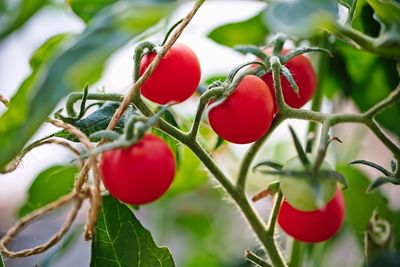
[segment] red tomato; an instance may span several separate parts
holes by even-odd
[[[316,75],[310,62],[306,57],[302,55],[298,55],[288,61],[285,65],[290,71],[299,88],[299,94],[296,94],[286,78],[281,74],[282,91],[284,96],[285,101],[290,107],[295,108],[300,108],[304,106],[313,96],[315,91],[317,82]],[[260,77],[264,80],[271,90],[272,94],[273,94],[275,103],[276,103],[276,98],[272,74],[272,72]],[[283,54],[287,54],[287,51],[283,49]],[[271,50],[266,50],[266,53],[271,53]],[[277,111],[275,108],[275,113]]]
[[[329,239],[337,233],[343,224],[345,212],[345,206],[342,191],[338,188],[334,197],[323,209],[309,212],[301,211],[294,208],[285,200],[283,202],[280,209],[278,217],[278,222],[281,228],[289,235],[296,239],[304,242],[313,243],[321,242]]]
[[[175,161],[173,153],[167,144],[160,138],[151,134],[146,134],[142,140],[128,148],[111,150],[103,153],[100,164],[100,170],[102,174],[102,179],[105,186],[114,197],[126,203],[136,205],[146,204],[155,200],[164,194],[172,183],[175,173]]]
[[[142,95],[153,102],[160,104],[165,104],[172,101],[179,103],[188,99],[196,90],[199,84],[201,76],[201,71],[198,59],[195,53],[188,47],[186,45],[177,43],[172,46],[171,48],[163,58],[153,73],[146,82],[142,85],[141,90]],[[142,75],[154,59],[157,53],[153,52],[144,56],[141,62],[140,69],[140,75]]]
[[[261,138],[268,130],[272,122],[274,106],[273,98],[268,87],[260,78],[253,75],[246,75],[240,82],[232,94],[221,104],[210,111],[208,115],[209,121],[212,128],[220,137],[230,142],[240,144],[245,144],[253,142]]]

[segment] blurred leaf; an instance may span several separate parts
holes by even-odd
[[[2,9],[5,9],[1,13],[2,18],[0,20],[0,40],[4,39],[10,34],[17,30],[22,26],[36,13],[44,6],[50,1],[46,0],[20,0],[17,4],[13,3],[13,8],[7,9],[6,3],[4,2],[1,3]]]
[[[57,248],[54,252],[47,256],[47,254],[40,262],[40,267],[50,267],[54,266],[59,259],[67,253],[69,252],[73,245],[75,245],[75,244],[79,237],[81,237],[82,229],[79,227],[77,227],[74,229],[62,239],[62,242]]]
[[[75,177],[79,170],[76,166],[66,166],[56,165],[58,166],[53,166],[41,172],[35,179],[31,185],[28,191],[28,197],[26,201],[19,209],[18,213],[18,217],[22,217],[37,209],[38,209],[56,200],[62,196],[72,191],[74,183]]]
[[[399,185],[400,183],[399,179],[394,178],[390,177],[378,177],[371,183],[367,190],[368,192],[372,191],[381,186],[388,183],[395,185]]]
[[[194,190],[200,186],[205,184],[208,180],[208,176],[206,172],[203,168],[199,160],[193,153],[190,149],[183,145],[182,150],[181,164],[180,164],[178,169],[173,183],[171,187],[167,192],[167,196],[174,196],[182,193],[189,192]]]
[[[248,44],[261,45],[265,43],[266,36],[268,35],[268,30],[264,23],[262,17],[264,12],[262,12],[249,19],[239,22],[231,23],[220,26],[208,33],[208,37],[220,44],[231,47],[242,44]]]
[[[0,267],[5,267],[3,259],[1,252],[0,253]]]
[[[370,219],[374,210],[376,209],[380,216],[384,219],[390,222],[393,228],[393,233],[398,233],[395,238],[399,239],[400,227],[400,213],[391,211],[388,206],[387,200],[377,191],[370,193],[365,193],[371,181],[360,171],[350,166],[337,166],[337,171],[345,176],[349,184],[349,188],[343,191],[346,205],[346,219],[347,225],[351,228],[361,244],[363,243],[363,235],[367,228]]]
[[[385,25],[385,30],[389,30],[393,27],[397,27],[400,26],[400,5],[398,2],[391,0],[368,0],[368,2],[372,7],[375,12],[376,18]]]
[[[396,62],[390,59],[378,57],[369,53],[354,49],[341,43],[335,43],[336,49],[334,53],[334,58],[331,59],[324,83],[328,95],[333,96],[337,93],[342,93],[351,98],[355,103],[358,108],[362,111],[366,111],[378,102],[388,96],[391,91],[395,89],[399,80],[396,68]],[[400,123],[393,123],[393,118],[400,118],[400,105],[394,105],[377,116],[377,121],[385,127],[400,136]]]
[[[274,1],[268,4],[264,14],[264,21],[271,31],[284,33],[293,36],[298,36],[302,37],[311,35],[315,33],[319,30],[319,25],[324,22],[336,20],[338,12],[338,6],[336,0],[294,0],[290,1],[286,0],[280,0],[278,1]]]
[[[114,102],[107,103],[87,117],[72,123],[75,126],[83,132],[88,136],[98,131],[106,129],[112,117],[121,103]],[[114,130],[120,133],[123,131],[126,119],[131,117],[135,112],[132,106],[129,106],[120,120]],[[54,135],[54,136],[70,140],[70,141],[79,142],[75,135],[72,134],[65,130],[62,130]],[[90,138],[94,142],[98,142],[100,138]]]
[[[175,266],[174,262],[168,248],[164,247],[160,248],[155,244],[149,231],[144,228],[136,218],[130,209],[126,206],[110,196],[105,196],[103,199],[103,205],[100,211],[96,226],[96,232],[92,244],[92,253],[90,266],[106,266],[110,267],[117,266],[158,267],[171,267]]]
[[[0,170],[15,157],[62,98],[75,88],[82,88],[87,84],[94,83],[100,76],[107,60],[116,50],[120,48],[135,36],[143,32],[156,23],[171,11],[172,5],[148,5],[125,2],[116,3],[102,12],[92,20],[84,32],[78,35],[65,46],[62,52],[55,59],[41,58],[46,67],[42,69],[35,79],[27,80],[18,91],[17,95],[20,101],[14,101],[0,119],[0,146],[2,150],[0,157]],[[38,68],[33,68],[34,73]]]
[[[339,3],[344,6],[348,8],[349,8],[353,5],[354,1],[355,0],[338,0]]]
[[[385,254],[378,258],[373,259],[372,261],[368,263],[368,267],[397,267],[399,266],[400,258],[400,254],[395,255],[389,252]]]
[[[353,18],[352,24],[353,28],[354,28],[370,36],[375,37],[379,35],[380,29],[380,24],[374,18],[374,12],[370,5],[368,5],[367,0],[358,0],[356,4],[356,9]]]
[[[97,13],[108,5],[112,4],[118,1],[119,0],[69,0],[68,3],[70,5],[73,12],[86,22],[89,22],[96,14]]]
[[[153,127],[151,131],[152,131],[152,133],[160,137],[165,141],[166,141],[169,146],[173,151],[174,152],[178,167],[180,165],[181,161],[181,154],[180,143],[169,135]],[[166,110],[161,116],[162,119],[174,126],[180,129],[180,125],[178,123],[175,118],[175,116],[170,110]]]

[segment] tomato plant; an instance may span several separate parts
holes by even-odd
[[[175,161],[173,153],[166,143],[158,137],[147,133],[140,142],[124,149],[111,150],[103,153],[100,164],[100,168],[104,184],[112,195],[118,199],[128,204],[139,205],[145,204],[154,201],[164,194],[170,186],[173,180],[175,173]],[[155,169],[154,166],[160,166]]]
[[[285,200],[283,201],[279,211],[278,222],[281,228],[289,235],[300,241],[312,243],[322,242],[333,237],[339,230],[343,223],[345,215],[345,206],[343,196],[341,191],[339,188],[327,205],[318,210],[310,211],[302,211],[297,209],[292,206]]]
[[[211,109],[208,115],[210,125],[217,134],[224,139],[230,142],[240,144],[247,144],[258,140],[266,133],[270,126],[272,121],[274,104],[270,90],[260,78],[252,75],[244,77],[237,86],[232,94],[221,104]]]
[[[71,247],[91,247],[90,266],[192,267],[215,266],[240,267],[259,266],[294,267],[311,266],[375,267],[379,266],[398,267],[400,260],[400,209],[396,191],[400,182],[400,82],[400,2],[391,0],[339,1],[278,0],[274,1],[213,1],[197,0],[180,5],[181,1],[69,0],[63,4],[46,1],[0,1],[0,70],[0,266],[87,266],[88,249],[71,250]],[[359,169],[352,165],[363,165],[374,170]]]
[[[173,45],[159,64],[156,69],[145,83],[141,86],[141,92],[143,96],[152,101],[159,104],[165,104],[169,102],[183,102],[192,96],[200,82],[201,72],[199,61],[195,53],[188,46],[178,43]],[[157,55],[154,51],[143,56],[140,67],[140,74],[142,75]]]

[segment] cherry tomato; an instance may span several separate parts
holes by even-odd
[[[175,173],[175,161],[173,153],[167,144],[160,138],[151,134],[145,134],[142,140],[128,148],[111,150],[103,153],[100,164],[100,170],[102,174],[102,179],[104,184],[109,191],[111,195],[124,202],[129,204],[138,205],[145,204],[154,201],[164,194],[172,183]]]
[[[310,62],[306,57],[302,55],[298,55],[288,61],[285,65],[290,71],[296,83],[299,88],[299,94],[296,94],[287,79],[281,74],[282,93],[283,92],[285,102],[291,107],[297,109],[302,107],[313,97],[316,87],[317,82],[316,75]],[[272,94],[273,94],[275,103],[276,103],[276,98],[273,80],[271,71],[271,73],[266,74],[261,77],[266,83],[271,90]],[[271,55],[271,51],[270,49],[265,52]],[[283,54],[287,54],[287,51],[283,49]],[[276,114],[277,109],[275,109]]]
[[[337,233],[343,224],[345,213],[345,206],[342,191],[337,189],[335,196],[325,207],[319,210],[308,212],[301,211],[294,208],[285,200],[282,203],[278,216],[278,223],[280,226],[287,234],[300,241],[311,243],[321,242],[329,239]]]
[[[245,144],[253,142],[261,138],[266,133],[272,123],[274,104],[272,96],[268,87],[259,77],[252,75],[246,75],[240,82],[232,94],[221,104],[211,110],[208,115],[210,125],[217,134],[224,139],[230,142],[240,144]]]
[[[311,178],[301,178],[290,176],[280,176],[280,187],[287,202],[296,209],[304,211],[308,211],[317,210],[319,206],[312,190],[312,182]],[[336,191],[337,183],[336,181],[330,178],[318,177],[317,181],[319,184],[322,196],[322,205],[327,204],[334,196]],[[299,157],[296,156],[287,161],[283,167],[283,171],[305,171],[304,167]],[[333,170],[333,167],[328,163],[324,161],[321,166],[320,170]],[[312,155],[308,157],[312,162],[316,157]]]
[[[173,101],[179,103],[188,99],[196,90],[200,82],[201,74],[200,64],[196,55],[189,47],[183,44],[177,43],[176,42],[162,59],[155,70],[146,82],[142,85],[141,90],[142,95],[153,102],[160,104],[165,104]],[[154,52],[143,56],[140,67],[140,74],[142,75],[154,59],[156,57],[156,53]]]

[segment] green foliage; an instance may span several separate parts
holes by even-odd
[[[350,97],[361,111],[366,111],[389,94],[396,86],[398,82],[398,76],[396,68],[396,62],[390,59],[379,57],[375,55],[355,49],[341,43],[335,43],[335,49],[334,56],[331,60],[326,74],[326,78],[323,85],[328,94],[332,96],[336,96],[338,92]],[[393,123],[393,118],[400,117],[400,105],[395,105],[382,113],[377,118],[378,122],[382,123],[383,126],[400,136],[400,124]]]
[[[0,41],[5,38],[10,34],[17,30],[22,26],[36,13],[50,1],[47,0],[21,0],[18,5],[13,5],[13,8],[9,8],[6,1],[1,1],[0,5],[0,9],[2,17],[0,21],[1,22],[0,27]]]
[[[393,233],[397,233],[394,237],[397,241],[400,237],[400,213],[392,211],[387,207],[387,201],[382,194],[377,191],[366,193],[367,189],[370,184],[370,180],[361,172],[353,167],[343,166],[337,166],[337,170],[346,177],[349,183],[349,188],[343,191],[346,205],[346,219],[347,225],[351,228],[352,232],[356,235],[361,245],[363,244],[363,235],[367,227],[373,211],[376,209],[380,217],[390,222],[393,228]]]
[[[22,97],[23,101],[12,101],[8,110],[0,119],[0,146],[2,150],[0,157],[0,170],[10,161],[14,158],[63,97],[76,88],[83,88],[85,84],[93,83],[99,79],[107,60],[112,54],[135,36],[143,32],[171,12],[171,6],[164,4],[155,5],[120,2],[114,6],[110,6],[107,12],[102,13],[95,17],[83,33],[70,40],[54,58],[38,56],[42,63],[47,66],[39,70],[33,66],[33,73],[38,72],[34,79],[26,80],[17,93],[18,98]],[[47,43],[35,53],[45,50]],[[27,91],[31,92],[28,99]]]
[[[79,170],[76,166],[66,166],[56,165],[58,166],[53,166],[43,171],[35,178],[28,191],[28,195],[27,199],[23,205],[19,208],[18,213],[18,217],[22,217],[30,213],[35,210],[40,208],[56,200],[62,196],[72,191],[74,183],[75,177]]]
[[[85,118],[79,120],[73,123],[72,124],[79,129],[88,136],[96,132],[106,129],[112,117],[120,104],[116,102],[110,102],[105,104],[100,108]],[[131,117],[135,112],[132,106],[129,106],[120,120],[114,129],[114,131],[121,133],[123,131],[126,119]],[[63,130],[53,135],[56,137],[67,139],[71,141],[78,142],[78,140],[75,135],[72,134],[65,130]],[[100,140],[97,138],[93,138],[92,141],[98,142]]]
[[[100,11],[105,8],[105,7],[118,1],[119,0],[69,0],[68,2],[72,9],[74,13],[87,23],[88,22]]]
[[[0,267],[5,267],[2,255],[0,252]]]
[[[92,243],[92,254],[90,267],[99,266],[129,266],[146,267],[150,266],[159,267],[174,267],[175,265],[171,255],[168,249],[164,247],[160,248],[154,242],[149,231],[144,228],[136,218],[130,209],[110,196],[105,196],[103,199],[103,205],[100,211],[96,226],[96,233]]]
[[[368,2],[372,7],[375,11],[376,17],[384,26],[384,30],[390,30],[394,27],[400,27],[400,4],[395,1],[389,0],[368,0]],[[397,32],[399,29],[397,28]]]
[[[187,147],[183,146],[181,150],[182,154],[181,160],[171,188],[168,191],[166,195],[172,197],[183,193],[190,192],[205,184],[208,180],[208,176],[201,163],[199,160]]]
[[[255,16],[243,21],[232,23],[226,24],[216,28],[209,33],[208,37],[220,44],[231,47],[242,44],[247,44],[262,45],[265,41],[265,39],[268,34],[268,29],[263,22],[262,17],[263,13],[260,13]]]
[[[281,32],[293,37],[295,36],[300,37],[309,36],[314,34],[319,31],[321,23],[324,23],[333,21],[337,18],[338,9],[336,1],[332,0],[295,0],[293,1],[274,1],[269,4],[266,9],[264,15],[265,24],[268,25],[269,29],[274,32]]]

